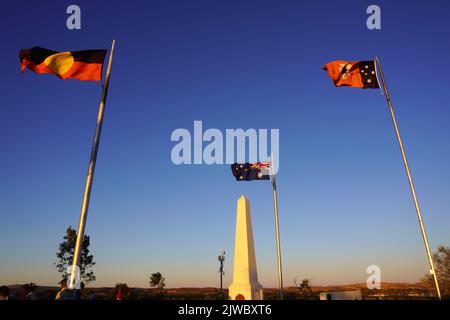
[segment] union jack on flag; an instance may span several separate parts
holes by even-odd
[[[263,180],[270,180],[270,175],[269,171],[270,167],[270,162],[259,162],[255,163],[235,163],[231,166],[232,172],[237,181],[242,181]]]

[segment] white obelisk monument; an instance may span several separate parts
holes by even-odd
[[[236,231],[235,242],[233,281],[229,288],[229,296],[231,300],[263,300],[263,288],[258,282],[256,261],[252,227],[249,201],[245,196],[241,196],[238,200],[237,205]]]

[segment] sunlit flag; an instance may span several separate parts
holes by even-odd
[[[26,68],[40,74],[54,74],[62,79],[75,79],[89,81],[101,81],[103,63],[107,50],[91,50],[58,52],[39,47],[20,50],[19,57],[21,64],[21,70],[23,73]]]
[[[380,87],[377,77],[377,74],[374,61],[354,61],[352,62],[340,60],[336,60],[328,63],[322,69],[326,70],[336,86],[338,87],[343,86],[355,87],[367,89],[368,88],[376,89]]]

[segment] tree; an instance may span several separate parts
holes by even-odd
[[[297,282],[297,279],[294,280],[294,282],[298,287],[300,292],[300,296],[304,298],[309,298],[313,296],[313,292],[312,290],[311,283],[312,281],[310,279],[304,278],[299,285]]]
[[[310,284],[310,280],[308,279],[303,279],[300,285],[299,286],[300,288],[305,289],[309,289],[311,288]]]
[[[64,278],[68,278],[70,275],[67,273],[68,267],[72,265],[76,241],[77,234],[76,230],[69,226],[66,231],[63,242],[60,243],[58,251],[56,254],[58,260],[55,264],[58,271],[62,276]],[[80,262],[80,274],[82,283],[87,284],[96,280],[96,278],[92,269],[95,264],[93,255],[89,253],[90,237],[85,234],[82,248]]]
[[[158,288],[162,291],[165,286],[165,279],[160,272],[156,272],[156,273],[151,274],[150,279],[150,286],[152,287],[156,287]]]
[[[437,250],[433,255],[433,260],[435,265],[436,273],[441,291],[443,296],[450,296],[450,247],[439,246]],[[434,287],[434,279],[432,275],[425,275],[424,280],[433,284]]]

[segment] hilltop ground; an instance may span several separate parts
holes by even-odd
[[[285,288],[285,299],[309,299],[314,300],[319,299],[319,292],[356,290],[360,289],[362,293],[363,299],[369,300],[384,299],[388,300],[399,299],[432,299],[434,296],[434,289],[430,284],[421,282],[413,284],[403,283],[381,283],[381,290],[368,290],[366,284],[360,284],[329,286],[314,286],[310,289],[301,289],[297,287],[291,287]],[[129,288],[128,292],[124,295],[124,299],[137,300],[165,299],[172,300],[214,300],[223,298],[219,289],[210,287],[211,288],[169,288],[164,290],[143,288]],[[114,288],[110,287],[96,288],[88,288],[83,289],[83,298],[86,298],[88,294],[92,291],[96,300],[109,300],[114,298]],[[53,299],[58,289],[57,287],[41,286],[36,291],[40,299]],[[279,294],[277,289],[271,288],[264,288],[265,299],[269,300],[274,299],[278,299]],[[18,300],[23,296],[22,285],[10,285],[10,290]],[[227,290],[224,288],[224,296],[227,297]]]

